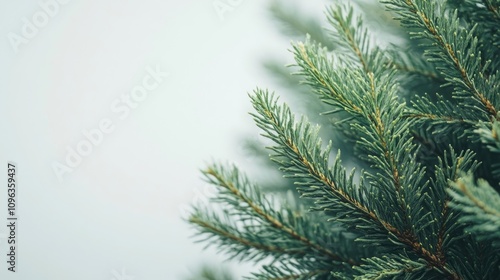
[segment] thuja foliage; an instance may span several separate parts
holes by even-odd
[[[209,206],[196,205],[189,219],[209,242],[232,258],[263,264],[259,270],[250,275],[249,279],[498,279],[500,272],[500,144],[499,48],[500,0],[429,1],[423,0],[388,0],[382,2],[398,21],[404,43],[396,45],[380,44],[353,9],[347,4],[334,4],[326,10],[332,49],[310,39],[292,44],[297,75],[328,108],[321,116],[334,120],[331,126],[320,127],[309,122],[306,117],[297,117],[275,94],[263,89],[256,89],[250,96],[254,109],[252,115],[256,124],[270,141],[270,156],[301,197],[296,201],[265,193],[234,165],[211,164],[202,171],[206,180],[218,189]],[[319,130],[334,129],[343,134],[352,145],[356,160],[366,169],[346,171],[342,163],[338,144],[319,137]]]

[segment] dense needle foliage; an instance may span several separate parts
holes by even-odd
[[[498,279],[500,272],[500,100],[499,92],[500,40],[500,0],[458,0],[452,1],[388,0],[381,2],[398,23],[389,25],[404,43],[382,45],[362,21],[364,17],[347,3],[339,1],[327,9],[328,37],[318,30],[304,41],[292,44],[296,74],[327,107],[320,115],[333,123],[328,126],[313,125],[306,117],[297,117],[275,94],[259,88],[250,95],[255,123],[270,142],[270,157],[301,197],[297,199],[275,196],[265,192],[233,165],[211,164],[202,171],[206,179],[219,190],[211,205],[195,205],[189,220],[210,243],[233,258],[262,264],[262,268],[251,275],[249,279]],[[319,138],[319,130],[332,130],[344,136],[363,170],[347,172],[341,161],[340,143]]]

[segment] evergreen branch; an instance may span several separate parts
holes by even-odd
[[[435,178],[432,182],[431,196],[438,198],[439,203],[433,206],[436,208],[432,211],[441,211],[441,216],[439,220],[438,231],[436,246],[435,246],[437,254],[441,256],[442,260],[446,258],[446,247],[449,247],[449,242],[450,240],[445,237],[450,235],[450,231],[453,231],[456,226],[456,215],[449,209],[449,205],[451,198],[448,194],[447,190],[450,188],[450,182],[453,182],[458,179],[461,174],[475,171],[479,165],[479,163],[473,159],[475,155],[470,149],[457,155],[455,151],[450,145],[450,152],[445,151],[444,156],[439,158],[439,166],[436,167]],[[434,228],[432,232],[437,232]]]
[[[449,279],[461,279],[459,275],[446,265],[443,259],[429,251],[417,240],[414,234],[399,231],[396,227],[379,217],[377,213],[369,208],[356,198],[367,197],[367,193],[361,193],[354,195],[346,191],[353,192],[356,188],[352,186],[343,186],[335,183],[328,165],[329,147],[323,152],[319,151],[321,144],[316,133],[312,131],[310,126],[304,123],[294,124],[292,115],[287,106],[279,107],[273,97],[266,92],[256,91],[252,99],[255,108],[260,115],[254,115],[257,125],[266,132],[265,136],[279,145],[271,149],[279,156],[293,159],[288,163],[276,157],[276,161],[281,164],[283,171],[294,177],[308,179],[307,184],[312,190],[300,189],[306,193],[314,194],[318,184],[325,187],[319,195],[328,200],[332,198],[336,205],[329,205],[348,213],[350,223],[355,219],[362,223],[373,223],[378,227],[385,230],[403,244],[409,246],[418,255],[424,258],[429,265],[448,275]],[[297,142],[297,135],[307,135],[307,138],[300,141],[300,146]],[[341,174],[335,164],[333,168],[339,176]],[[328,207],[323,207],[323,210],[328,210]],[[346,215],[341,213],[336,215]]]
[[[300,234],[292,228],[283,223],[273,215],[254,202],[251,198],[247,196],[238,189],[233,182],[228,180],[217,170],[213,168],[208,168],[204,173],[214,178],[213,182],[222,187],[227,189],[238,198],[251,208],[256,215],[273,227],[285,233],[294,239],[336,261],[349,263],[351,265],[356,265],[357,263],[353,260],[341,257],[330,250],[319,245],[303,235]]]
[[[309,133],[298,133],[298,131],[286,131],[292,126],[293,118],[287,106],[281,108],[277,107],[276,100],[273,100],[273,96],[266,92],[264,93],[257,89],[254,96],[251,96],[254,107],[260,115],[253,115],[257,123],[267,134],[263,135],[279,144],[283,150],[281,154],[289,154],[296,158],[302,169],[306,170],[309,175],[319,183],[329,188],[330,191],[343,201],[372,219],[379,222],[385,227],[389,227],[392,230],[397,230],[387,223],[378,219],[375,213],[369,209],[359,201],[349,194],[342,188],[337,186],[332,178],[324,171],[328,172],[328,150],[324,153],[320,154],[318,150],[308,151],[301,152],[302,148],[297,145],[292,136],[303,135],[312,135]],[[319,166],[313,164],[317,158],[321,158],[323,164]],[[305,125],[305,131],[300,132],[311,132],[309,126]],[[273,151],[278,151],[274,147]],[[278,163],[283,164],[280,160]],[[304,145],[309,144],[303,142]],[[314,138],[309,140],[314,141]]]
[[[340,5],[338,9],[330,8],[328,20],[336,30],[340,42],[345,42],[362,66],[362,70],[365,74],[366,89],[360,88],[358,95],[364,92],[368,93],[364,100],[362,108],[363,112],[362,114],[368,123],[365,127],[378,136],[375,143],[362,143],[369,157],[374,157],[370,160],[374,165],[379,163],[378,155],[379,151],[383,156],[383,167],[378,167],[381,169],[388,168],[391,175],[393,184],[398,197],[398,202],[405,219],[409,216],[407,212],[408,205],[406,205],[404,195],[401,191],[401,177],[402,173],[397,166],[397,162],[401,160],[395,158],[394,144],[395,140],[392,134],[391,129],[397,130],[399,127],[394,123],[399,122],[403,127],[410,122],[400,119],[401,104],[397,104],[390,86],[390,77],[393,75],[389,72],[384,81],[375,80],[375,75],[382,75],[383,69],[377,69],[372,66],[383,65],[379,50],[376,48],[371,49],[367,29],[363,27],[363,21],[359,16],[353,24],[353,7],[343,8]],[[404,142],[409,135],[401,135],[400,142]],[[389,92],[387,93],[379,93],[379,86]],[[414,148],[410,143],[406,148],[410,151]],[[380,82],[384,86],[376,85],[376,82]],[[362,31],[358,33],[354,26]],[[390,103],[390,105],[386,104],[381,104],[385,101]],[[363,137],[368,137],[371,133],[367,133]],[[380,147],[373,147],[373,145],[380,145]],[[405,225],[408,225],[408,221],[404,221]],[[386,99],[383,95],[389,96]],[[356,123],[352,128],[356,128]],[[386,114],[383,118],[382,114]],[[352,77],[355,75],[348,75]]]
[[[361,64],[364,72],[370,72],[371,70],[369,66],[369,63],[365,57],[367,50],[369,47],[367,39],[367,30],[362,28],[361,33],[362,35],[358,37],[358,34],[353,25],[351,24],[353,15],[353,10],[352,6],[349,6],[346,17],[344,16],[345,12],[343,7],[339,5],[336,10],[331,6],[328,12],[328,19],[330,23],[334,26],[337,31],[338,36],[342,36],[342,40],[335,40],[338,42],[346,42],[348,47],[351,49]],[[362,25],[362,21],[360,17],[358,17],[356,27],[359,29]],[[363,41],[364,43],[361,47],[359,44],[359,41]]]
[[[476,25],[475,34],[478,34],[478,48],[480,49],[481,61],[481,65],[484,69],[485,78],[496,80],[494,83],[498,85],[499,82],[497,72],[500,66],[500,62],[496,59],[500,54],[500,34],[498,28],[500,21],[499,13],[498,12],[500,4],[497,0],[493,1],[489,0],[481,0],[453,1],[449,0],[448,2],[451,7],[457,10],[460,19],[470,23]],[[489,74],[495,74],[492,76]]]
[[[356,78],[363,79],[363,83],[356,79],[357,84],[354,88],[356,93],[346,94],[348,93],[332,95],[333,98],[339,96],[354,104],[360,104],[361,112],[353,117],[364,118],[362,122],[353,124],[352,128],[361,131],[361,137],[366,138],[358,141],[358,145],[363,148],[367,158],[374,168],[379,168],[382,172],[390,174],[393,185],[396,193],[400,211],[404,217],[404,225],[408,228],[409,222],[407,210],[410,205],[406,204],[405,196],[401,191],[401,175],[405,174],[400,171],[397,162],[405,162],[403,158],[396,159],[395,152],[404,142],[408,151],[414,150],[414,145],[406,141],[411,137],[403,132],[397,139],[392,133],[396,131],[404,131],[404,127],[411,123],[400,118],[403,104],[398,104],[395,98],[393,85],[389,84],[394,73],[389,71],[383,77],[381,82],[378,77],[383,75],[384,68],[374,68],[373,66],[383,65],[383,58],[377,48],[370,50],[370,41],[368,37],[367,30],[363,28],[363,22],[359,16],[354,25],[363,31],[357,34],[353,26],[353,8],[349,7],[345,16],[341,8],[329,10],[329,21],[336,30],[340,42],[344,42],[360,63],[364,74],[358,77],[358,71],[346,70],[348,78],[352,80]],[[300,58],[307,59],[308,57],[303,45],[299,45],[301,52]],[[318,61],[325,61],[324,53],[317,53]],[[346,103],[342,100],[338,100],[338,104]],[[418,185],[418,181],[413,181],[413,185]],[[313,76],[308,79],[313,80],[317,76]],[[410,171],[418,172],[418,168]],[[308,75],[307,69],[302,70]],[[335,101],[330,103],[335,106]],[[362,96],[363,92],[368,95]],[[307,66],[311,67],[312,62]],[[382,90],[387,91],[382,94]],[[375,141],[365,141],[369,139]]]
[[[331,7],[327,10],[327,19],[334,29],[330,34],[335,39],[339,46],[343,46],[346,51],[341,53],[341,49],[335,50],[335,54],[342,54],[342,61],[346,58],[352,58],[360,64],[362,72],[367,75],[371,72],[378,76],[380,74],[387,71],[388,59],[378,46],[372,44],[367,28],[365,27],[361,16],[354,17],[354,8],[348,4],[343,5],[338,5],[337,8]]]
[[[237,235],[232,233],[229,231],[217,226],[213,223],[210,223],[205,220],[200,218],[201,217],[193,216],[189,218],[189,222],[197,225],[202,228],[207,232],[209,232],[215,237],[226,239],[232,241],[237,244],[240,244],[244,246],[262,251],[273,253],[276,253],[280,255],[287,254],[291,255],[298,254],[302,254],[305,252],[298,250],[292,250],[271,245],[267,245],[249,240]]]
[[[398,169],[393,151],[388,147],[388,143],[386,142],[386,138],[390,138],[391,136],[385,128],[385,125],[382,121],[381,109],[377,107],[375,111],[374,117],[369,117],[370,121],[374,124],[375,128],[375,132],[382,147],[383,154],[386,161],[389,165],[392,172],[392,178],[396,192],[399,194],[401,190],[401,185],[400,172]],[[374,76],[372,72],[368,72],[368,76],[370,80],[370,91],[373,103],[377,103],[377,92],[376,92]],[[402,211],[406,211],[406,205],[402,204],[401,207]]]
[[[499,120],[492,123],[482,123],[484,122],[479,123],[474,131],[479,137],[482,143],[487,147],[489,151],[495,155],[491,157],[492,162],[490,167],[493,175],[497,181],[495,182],[499,182],[500,176],[500,124]]]
[[[411,156],[407,153],[395,152],[407,158],[395,158],[394,152],[405,145],[407,150],[411,151],[415,149],[407,139],[411,139],[408,133],[399,136],[397,140],[393,138],[393,131],[404,131],[410,123],[400,118],[402,105],[394,103],[394,95],[386,94],[379,99],[380,95],[376,92],[375,77],[368,65],[380,65],[381,59],[376,50],[372,56],[368,55],[369,41],[365,32],[357,38],[348,26],[352,20],[352,9],[350,9],[348,15],[343,19],[340,10],[331,10],[331,21],[343,40],[353,52],[360,62],[367,78],[368,90],[358,85],[359,92],[367,92],[369,99],[365,96],[365,101],[354,95],[346,95],[332,89],[328,91],[336,93],[329,95],[334,99],[330,104],[339,105],[345,109],[347,104],[356,104],[356,108],[361,108],[361,112],[351,109],[350,111],[356,113],[357,117],[365,117],[367,122],[364,126],[356,122],[352,127],[360,131],[367,138],[359,142],[368,154],[367,158],[385,172],[385,167],[390,170],[393,185],[397,194],[397,199],[400,211],[404,216],[403,224],[407,227],[402,233],[405,239],[411,243],[419,243],[416,234],[409,228],[411,216],[406,210],[411,208],[406,202],[405,196],[401,191],[401,174],[419,174],[419,167],[415,166],[402,173],[397,166],[397,162],[411,162]],[[329,61],[324,56],[324,52],[308,52],[303,44],[299,44],[296,50],[296,60],[303,69],[303,73],[309,74],[308,81],[313,85],[318,85],[325,87],[325,80],[320,78],[318,74],[307,69],[318,69],[314,62]],[[420,180],[418,176],[413,178],[412,183],[405,181],[408,185],[406,192],[412,184],[418,187]],[[361,28],[362,21],[358,18],[357,27]],[[417,205],[412,205],[414,209],[423,209]],[[357,75],[348,72],[351,79]],[[329,76],[335,77],[336,73],[332,71]],[[387,84],[390,79],[390,75],[385,77]],[[383,160],[378,158],[378,150],[382,156]],[[309,53],[316,53],[311,60]],[[444,266],[443,262],[439,259],[439,266]],[[371,61],[367,62],[366,57],[372,57]],[[374,151],[374,144],[380,146]],[[382,112],[386,113],[382,122]],[[372,135],[376,135],[378,139],[374,139]],[[373,134],[369,133],[373,128]],[[368,141],[371,137],[374,141]],[[387,141],[391,141],[390,147]],[[437,257],[433,256],[435,262]]]
[[[479,198],[474,195],[466,185],[462,182],[457,182],[457,187],[463,194],[465,196],[469,199],[471,204],[472,204],[486,214],[494,216],[500,221],[500,208],[497,207],[500,205],[500,198],[497,193],[493,191],[489,191],[488,193],[493,195],[493,197],[490,197],[490,200],[496,200],[494,205],[491,201],[489,205]],[[483,189],[487,186],[490,188],[492,187],[487,184],[488,183],[484,181],[479,184],[484,184]]]
[[[453,198],[449,205],[457,210],[461,211],[462,215],[460,216],[459,221],[465,224],[468,231],[469,231],[481,241],[492,241],[494,246],[500,249],[500,196],[485,180],[478,180],[476,184],[470,175],[456,181],[452,184],[453,188],[448,191]]]
[[[280,185],[296,184],[301,199],[272,200],[273,196],[265,195],[234,167],[210,166],[204,172],[206,180],[217,188],[217,196],[210,201],[224,206],[220,212],[197,208],[190,220],[206,240],[213,241],[220,250],[242,260],[271,260],[252,279],[348,280],[353,279],[426,279],[439,280],[492,279],[500,275],[500,97],[500,31],[500,0],[381,0],[398,17],[400,30],[408,33],[399,46],[384,47],[371,39],[362,19],[351,6],[339,0],[325,12],[333,41],[325,41],[322,29],[312,30],[315,44],[308,35],[304,43],[294,43],[292,50],[300,77],[329,108],[322,115],[333,114],[333,130],[342,132],[366,171],[347,173],[340,160],[340,150],[333,160],[331,151],[334,133],[320,133],[330,139],[327,145],[319,137],[319,125],[313,126],[304,116],[296,121],[288,106],[266,91],[257,89],[251,97],[255,111],[252,115],[263,136],[272,142],[270,158],[285,175]],[[274,1],[270,10],[292,36],[302,36],[308,28],[317,29],[318,21],[295,15],[282,1]],[[281,75],[288,84],[296,82],[274,64],[267,64],[273,75]],[[308,111],[323,111],[321,106],[309,107]],[[364,8],[372,15],[376,14],[367,4]],[[313,122],[325,124],[326,118]],[[356,160],[347,164],[359,164]]]
[[[455,137],[459,138],[465,135],[474,135],[471,129],[477,125],[477,120],[470,119],[466,114],[465,116],[459,111],[457,111],[456,105],[452,103],[439,94],[436,94],[433,101],[426,93],[422,96],[417,96],[413,97],[411,109],[407,109],[403,116],[403,117],[412,119],[416,121],[417,125],[427,127],[427,130],[438,127],[439,129],[433,133],[439,135],[451,134],[458,135]]]
[[[401,277],[405,277],[405,279],[409,279],[412,274],[416,279],[415,273],[421,273],[420,278],[422,278],[427,269],[426,263],[407,260],[407,258],[403,256],[386,256],[382,258],[376,257],[365,259],[365,264],[355,269],[362,274],[355,277],[354,280],[362,280],[397,279],[401,279]],[[398,259],[405,260],[407,261],[398,261]]]
[[[237,258],[240,260],[251,260],[257,262],[269,256],[273,256],[275,260],[287,257],[297,258],[301,258],[308,254],[306,251],[286,242],[275,242],[275,240],[268,237],[258,236],[258,233],[252,231],[252,227],[248,225],[242,229],[234,223],[226,212],[224,216],[217,215],[213,213],[209,214],[209,211],[196,208],[194,213],[191,216],[188,221],[195,225],[203,238],[198,241],[214,240],[208,245],[219,245],[219,251],[229,253],[231,258]],[[245,221],[239,221],[240,223]]]
[[[384,1],[388,6],[392,8],[403,17],[410,16],[411,18],[402,20],[402,23],[408,26],[415,24],[420,28],[424,28],[426,37],[434,41],[440,50],[446,54],[444,57],[441,53],[426,52],[436,59],[452,66],[458,76],[443,72],[448,81],[460,88],[464,88],[477,98],[489,115],[491,119],[499,118],[495,104],[486,96],[485,92],[477,87],[478,83],[474,78],[478,76],[484,79],[487,75],[479,67],[477,61],[473,61],[472,59],[480,61],[480,57],[475,52],[477,43],[477,39],[473,36],[474,28],[470,31],[458,30],[458,21],[456,12],[451,15],[451,24],[444,21],[440,21],[443,25],[439,26],[437,19],[441,17],[434,16],[435,3],[427,5],[424,1],[419,5],[414,0]],[[465,41],[460,43],[460,45],[469,47],[469,49],[458,49],[456,44],[449,42],[457,39],[454,33],[455,39],[449,38],[452,30],[457,30]],[[439,7],[441,11],[445,10],[442,3]]]
[[[362,114],[362,109],[351,100],[347,99],[342,89],[344,85],[337,82],[333,79],[331,67],[334,63],[333,61],[329,60],[324,56],[316,55],[326,52],[317,44],[313,50],[306,49],[305,45],[299,42],[297,45],[294,45],[295,60],[301,68],[303,72],[299,73],[307,77],[312,77],[306,82],[316,88],[317,93],[322,96],[325,103],[342,107],[346,111],[355,114]],[[306,40],[306,44],[309,44],[310,40]]]
[[[479,123],[477,128],[474,132],[478,134],[480,136],[481,142],[485,144],[491,152],[496,153],[500,153],[500,123],[499,121],[495,121],[491,124],[483,123]]]
[[[392,178],[391,179],[397,195],[399,207],[404,219],[405,231],[409,232],[405,234],[412,236],[411,239],[417,239],[414,233],[409,230],[409,214],[407,210],[409,207],[406,202],[407,200],[401,190],[403,181],[400,176],[400,174],[404,174],[399,170],[397,162],[401,162],[401,159],[396,160],[394,153],[395,151],[391,148],[393,145],[387,141],[393,141],[392,134],[390,131],[391,127],[385,127],[390,125],[390,123],[394,124],[396,118],[392,119],[389,117],[389,124],[387,121],[383,122],[382,119],[382,112],[390,116],[392,112],[388,112],[376,105],[371,114],[368,115],[368,119],[371,124],[368,128],[373,128],[373,132],[378,138],[376,142],[371,144],[380,144],[380,150],[384,163],[384,167],[388,168]],[[369,91],[371,99],[369,102],[378,105],[378,96],[375,84],[374,74],[368,71],[367,75],[370,83]],[[369,153],[374,153],[368,149],[370,149],[369,144],[366,151]],[[411,151],[411,144],[408,150]]]

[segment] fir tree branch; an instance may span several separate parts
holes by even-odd
[[[497,154],[500,153],[500,122],[498,121],[494,121],[491,125],[486,123],[479,123],[476,130],[474,132],[478,134],[480,136],[481,142],[487,145],[488,149],[492,152]]]
[[[317,92],[332,102],[336,102],[348,112],[359,114],[362,112],[361,108],[345,97],[341,89],[341,85],[332,81],[328,69],[333,63],[332,61],[322,60],[317,61],[315,56],[309,56],[308,51],[305,47],[304,44],[299,42],[295,47],[296,53],[300,54],[300,56],[296,56],[296,61],[309,76],[315,78],[309,82],[319,83],[322,88],[319,88]],[[316,53],[320,52],[320,46],[317,47]]]
[[[439,157],[439,166],[436,168],[434,180],[432,182],[433,188],[430,190],[433,197],[438,197],[439,203],[434,211],[441,211],[441,216],[439,220],[438,231],[436,246],[436,253],[441,256],[442,260],[446,258],[446,248],[450,246],[449,241],[445,237],[450,235],[450,231],[453,231],[456,226],[456,216],[454,212],[450,210],[449,205],[451,197],[448,193],[448,189],[451,187],[449,183],[457,180],[461,174],[475,171],[480,164],[474,160],[475,154],[469,150],[457,154],[450,144],[450,152],[445,151],[443,157]]]
[[[353,260],[344,258],[334,253],[330,250],[321,246],[308,238],[300,234],[292,228],[284,224],[257,204],[238,189],[233,182],[229,181],[218,171],[212,168],[208,168],[204,173],[213,177],[218,185],[229,190],[236,197],[248,205],[253,211],[256,214],[273,227],[285,233],[294,239],[299,241],[305,245],[327,256],[333,260],[347,263],[351,265],[355,265],[358,263]]]
[[[293,124],[293,118],[287,106],[279,107],[273,97],[266,92],[256,91],[252,99],[255,108],[260,115],[254,115],[257,125],[263,129],[267,134],[263,135],[274,141],[279,146],[271,148],[280,155],[297,159],[288,163],[276,158],[277,162],[281,164],[283,169],[286,173],[293,172],[289,175],[301,178],[307,176],[303,172],[308,173],[309,186],[321,185],[326,187],[326,191],[323,196],[327,195],[339,202],[338,207],[345,207],[342,211],[348,211],[350,216],[355,217],[353,209],[360,215],[357,221],[363,223],[369,221],[395,237],[401,243],[410,247],[418,255],[425,259],[429,265],[448,275],[449,279],[461,279],[459,275],[446,265],[445,261],[426,249],[416,238],[414,234],[399,231],[396,227],[378,216],[377,212],[370,209],[354,197],[367,196],[367,194],[358,194],[354,196],[346,192],[347,189],[354,190],[353,186],[343,186],[336,184],[329,171],[328,162],[328,148],[325,153],[319,151],[320,144],[315,144],[319,141],[308,125],[303,123],[297,125]],[[298,135],[308,135],[308,141],[303,141],[301,145],[297,144],[297,139],[293,139]],[[297,131],[293,127],[298,127]]]
[[[344,19],[339,10],[330,10],[332,20],[330,20],[339,33],[340,41],[345,41],[361,64],[366,76],[368,87],[365,91],[362,86],[357,92],[367,92],[369,99],[365,96],[364,102],[360,106],[362,111],[358,114],[367,119],[367,125],[356,124],[352,127],[362,132],[367,129],[363,136],[376,141],[364,141],[360,142],[373,164],[380,164],[379,169],[389,168],[392,179],[392,183],[396,192],[400,212],[403,216],[403,223],[405,227],[403,231],[396,233],[407,245],[409,244],[429,262],[445,271],[453,278],[460,278],[457,274],[447,267],[443,258],[434,255],[418,241],[414,228],[410,226],[411,215],[407,210],[411,206],[407,204],[408,198],[401,192],[402,182],[400,175],[404,174],[407,179],[409,174],[422,173],[418,167],[400,172],[397,162],[412,162],[410,154],[414,149],[406,139],[411,139],[409,134],[400,135],[397,140],[393,138],[394,131],[398,131],[398,123],[403,127],[407,127],[410,123],[401,118],[401,111],[397,109],[400,105],[394,102],[393,95],[384,92],[383,102],[376,91],[374,72],[380,74],[383,69],[371,69],[369,65],[381,65],[382,60],[376,48],[372,54],[368,54],[369,44],[366,32],[357,37],[353,33],[349,27],[352,16],[352,8]],[[298,58],[299,66],[306,66],[300,62],[304,60],[309,61],[308,54],[303,45],[299,45]],[[397,145],[398,141],[407,145],[407,152],[402,155],[399,151],[403,146]],[[378,159],[378,155],[374,151],[374,144],[380,146],[375,150],[381,154],[384,160]],[[405,179],[405,192],[409,192],[410,184]],[[417,176],[413,182],[417,189],[420,188]],[[358,19],[356,26],[362,29],[362,21]],[[396,159],[394,153],[404,157]],[[411,208],[416,209],[421,208],[418,204]],[[345,97],[341,94],[332,95],[332,97],[340,96]],[[348,99],[352,103],[359,99]],[[307,70],[303,69],[304,74],[310,74]],[[364,57],[371,57],[369,63]],[[325,53],[315,53],[321,57]],[[386,113],[382,122],[382,112]],[[315,61],[324,61],[324,58],[320,58]],[[350,74],[351,79],[357,76]],[[337,104],[346,103],[341,100]],[[371,136],[376,134],[377,140]],[[308,63],[310,69],[313,63]],[[313,75],[312,79],[318,77]],[[391,145],[386,141],[391,141]],[[373,134],[368,131],[372,130]]]
[[[330,8],[328,15],[329,22],[335,27],[339,35],[343,37],[345,42],[353,52],[362,66],[363,71],[367,73],[371,72],[368,61],[365,58],[365,53],[367,48],[369,47],[367,42],[367,30],[362,28],[361,32],[362,34],[361,36],[363,39],[365,44],[361,47],[359,45],[360,38],[356,38],[358,34],[354,28],[351,24],[352,19],[353,15],[353,9],[351,5],[348,9],[347,15],[344,18],[344,13],[340,5],[337,10]],[[361,29],[362,22],[358,17],[357,24],[358,29]]]
[[[496,80],[491,84],[498,84],[500,81],[496,70],[500,69],[500,64],[497,58],[500,54],[500,33],[498,27],[500,23],[500,19],[498,11],[500,6],[500,2],[496,0],[468,0],[466,1],[450,0],[448,2],[450,7],[457,10],[461,20],[475,25],[474,31],[477,36],[479,53],[481,58],[480,66],[484,69],[485,78],[489,80]],[[498,103],[492,102],[496,107],[498,110]],[[495,91],[498,92],[498,87]]]
[[[369,209],[360,202],[346,192],[343,188],[339,188],[331,178],[321,170],[327,171],[328,167],[325,165],[320,168],[313,164],[314,160],[311,156],[314,152],[308,150],[307,154],[302,154],[302,150],[295,142],[290,135],[300,135],[303,133],[293,132],[287,132],[285,127],[293,125],[289,122],[292,118],[291,114],[287,107],[279,108],[273,100],[273,96],[268,93],[257,90],[255,96],[251,96],[254,107],[260,115],[253,115],[258,125],[268,134],[264,135],[277,143],[277,144],[282,145],[285,150],[282,154],[291,154],[313,178],[329,188],[334,194],[342,200],[372,219],[378,222],[385,227],[386,226],[395,231],[396,229],[384,221],[380,220],[375,213]],[[272,127],[267,127],[268,123]],[[276,131],[277,135],[271,131]],[[308,133],[304,133],[306,136]],[[325,156],[319,156],[322,158]]]
[[[267,245],[255,242],[249,240],[236,235],[224,229],[206,221],[196,216],[189,217],[189,222],[197,225],[206,230],[211,232],[215,236],[221,238],[225,238],[239,244],[259,250],[269,252],[281,254],[287,254],[291,255],[298,254],[304,254],[304,252],[302,251],[284,248],[281,248],[277,246]]]
[[[377,68],[373,66],[383,65],[383,60],[377,48],[370,49],[370,41],[366,30],[363,26],[362,18],[358,17],[353,24],[353,7],[344,8],[340,7],[336,9],[331,8],[328,15],[329,21],[336,30],[333,35],[337,37],[339,42],[344,42],[362,66],[364,77],[366,88],[360,87],[357,94],[348,95],[353,103],[362,100],[360,116],[367,121],[361,130],[367,130],[362,137],[368,137],[372,135],[376,135],[375,143],[360,143],[374,167],[380,163],[379,154],[382,154],[382,166],[378,168],[391,174],[393,185],[396,192],[400,211],[405,219],[404,223],[408,228],[409,224],[405,195],[401,191],[401,177],[402,173],[399,169],[397,162],[404,162],[403,159],[396,159],[394,148],[399,147],[396,141],[405,142],[409,135],[401,135],[399,140],[395,140],[391,131],[399,129],[395,123],[399,122],[404,127],[409,121],[400,119],[401,105],[395,102],[389,79],[387,77],[392,77],[389,72],[384,82],[376,80],[384,85],[376,85],[375,76],[382,75],[383,68]],[[302,59],[307,57],[307,51],[301,51]],[[410,152],[414,149],[411,144],[406,147]],[[384,88],[388,93],[381,93],[379,87]],[[367,96],[355,98],[355,96],[367,93]],[[383,101],[392,103],[388,107]],[[344,97],[345,93],[334,95]],[[349,75],[350,79],[354,79],[355,75]],[[362,31],[357,32],[353,26]],[[316,54],[320,57],[324,54]],[[383,112],[386,116],[382,117]]]
[[[327,10],[327,19],[333,28],[330,42],[312,43],[309,35],[304,43],[293,44],[293,54],[303,80],[329,107],[324,114],[335,114],[334,130],[343,131],[366,170],[361,172],[358,183],[354,169],[348,174],[340,161],[340,153],[332,160],[332,140],[325,146],[319,135],[319,126],[314,126],[303,117],[297,121],[286,104],[278,104],[278,99],[266,91],[257,89],[251,97],[256,112],[252,114],[257,125],[272,143],[270,157],[283,173],[287,184],[294,183],[301,197],[309,200],[296,207],[260,194],[259,189],[235,168],[229,169],[214,164],[204,171],[205,178],[218,189],[217,197],[210,200],[225,207],[221,212],[207,212],[198,207],[190,220],[207,240],[215,241],[219,249],[243,260],[261,261],[267,259],[273,261],[250,279],[298,279],[302,280],[363,279],[493,279],[500,274],[500,160],[500,71],[500,34],[497,27],[500,22],[500,2],[496,0],[382,0],[391,11],[395,11],[403,28],[412,40],[404,41],[405,46],[385,49],[371,40],[360,16],[349,6],[339,0],[338,5]],[[301,35],[306,27],[316,26],[317,21],[297,22],[293,13],[277,4],[275,14],[292,35]],[[313,211],[307,213],[302,210],[308,207]]]
[[[375,132],[378,137],[383,149],[383,154],[385,158],[391,169],[393,178],[392,179],[397,193],[400,194],[401,185],[400,172],[398,169],[393,151],[389,148],[386,139],[392,136],[386,132],[384,123],[382,122],[381,109],[377,107],[375,110],[374,117],[369,117],[370,121],[374,124],[375,128]],[[368,75],[370,82],[370,91],[373,103],[377,104],[377,93],[375,87],[375,82],[373,73],[369,71]],[[401,204],[402,211],[406,211],[406,205]]]
[[[472,194],[463,182],[457,182],[457,187],[470,201],[470,202],[486,214],[491,215],[497,217],[497,219],[500,219],[500,211],[498,211],[484,203],[483,201]]]
[[[392,1],[383,1],[390,7],[394,9],[403,17],[409,15],[414,19],[418,20],[418,26],[426,29],[429,39],[433,40],[436,44],[447,56],[443,56],[439,54],[434,56],[435,58],[453,66],[455,73],[459,76],[454,76],[443,72],[450,82],[461,88],[465,87],[474,97],[478,99],[492,120],[500,117],[494,103],[487,97],[485,93],[476,86],[480,83],[474,80],[477,77],[484,79],[487,75],[477,67],[477,63],[471,61],[471,59],[480,60],[480,56],[471,52],[475,50],[473,46],[467,50],[458,49],[455,45],[448,40],[445,32],[450,32],[450,28],[458,29],[458,22],[456,14],[450,15],[452,24],[448,26],[438,26],[436,19],[440,17],[434,16],[435,5],[422,3],[418,5],[414,0],[394,0]],[[477,42],[472,39],[473,30],[466,34],[469,40],[468,44],[474,46]],[[405,19],[402,24],[409,25],[410,21]],[[443,4],[435,4],[439,5],[440,11],[444,10]],[[432,51],[427,53],[432,55]],[[460,77],[460,79],[455,78]]]
[[[389,256],[385,256],[381,258],[377,257],[370,258],[365,260],[366,264],[355,268],[361,275],[355,277],[354,280],[369,280],[392,279],[400,279],[400,277],[407,277],[404,279],[409,279],[409,275],[413,275],[417,273],[421,274],[419,278],[423,278],[427,269],[426,264],[422,262],[407,260],[408,259],[402,256],[396,256],[393,255]],[[406,261],[399,261],[397,260],[406,260]]]
[[[419,126],[424,126],[428,129],[439,126],[438,131],[434,131],[434,133],[439,135],[452,134],[459,138],[466,135],[468,136],[473,135],[472,128],[476,126],[478,121],[469,118],[470,116],[461,114],[461,111],[457,110],[456,105],[452,103],[439,94],[436,94],[433,101],[426,93],[422,96],[414,96],[412,102],[412,108],[406,110],[403,117],[415,120]]]
[[[459,221],[467,225],[466,229],[472,233],[481,241],[491,241],[494,246],[498,249],[500,248],[500,196],[485,180],[478,180],[476,184],[471,175],[459,179],[452,184],[453,188],[448,190],[449,194],[454,198],[450,203],[450,206],[457,210],[462,212]]]
[[[492,175],[496,178],[491,178],[497,181],[493,182],[492,183],[494,186],[495,182],[500,186],[500,121],[495,121],[492,123],[479,123],[474,131],[478,135],[481,141],[488,149],[494,155],[491,155],[492,163],[490,167],[492,170]]]

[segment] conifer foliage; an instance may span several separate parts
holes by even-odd
[[[189,220],[207,240],[231,258],[263,264],[249,279],[498,279],[500,272],[500,79],[498,71],[500,64],[500,0],[466,0],[444,1],[416,0],[387,0],[382,2],[395,18],[409,39],[398,45],[379,44],[353,7],[339,1],[326,10],[331,46],[327,48],[310,38],[292,45],[296,72],[315,95],[328,106],[328,111],[320,112],[325,118],[334,117],[333,125],[320,127],[309,122],[306,117],[297,117],[275,94],[259,88],[250,95],[255,123],[272,144],[269,148],[271,158],[287,178],[295,182],[290,188],[298,191],[300,198],[296,201],[265,193],[234,165],[211,164],[202,171],[208,183],[217,187],[218,193],[211,203],[220,205],[220,209],[196,204]],[[365,169],[347,172],[341,161],[340,144],[319,138],[319,129],[338,129],[352,144],[357,159]]]

